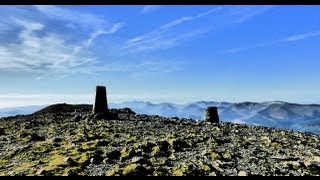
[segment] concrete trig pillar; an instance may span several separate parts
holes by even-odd
[[[104,86],[97,86],[96,89],[95,102],[93,106],[93,113],[95,114],[104,113],[108,113],[108,107],[107,100],[106,87]]]
[[[213,123],[219,123],[219,119],[217,107],[208,107],[206,111],[205,120],[205,121]]]

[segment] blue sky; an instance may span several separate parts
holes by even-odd
[[[107,86],[109,101],[143,100],[157,102],[172,102],[181,103],[204,100],[237,102],[246,101],[268,101],[279,100],[302,103],[320,103],[320,50],[320,6],[235,6],[231,5],[219,6],[140,6],[136,5],[106,6],[0,6],[0,78],[0,107],[18,106],[36,104],[46,104],[59,102],[78,103],[92,103],[96,84]]]

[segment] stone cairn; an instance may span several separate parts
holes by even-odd
[[[217,107],[208,107],[206,111],[205,121],[213,123],[219,123],[219,119]]]
[[[93,106],[93,113],[96,114],[105,114],[105,116],[108,112],[108,106],[107,102],[106,87],[104,86],[97,86],[96,89],[95,102]]]

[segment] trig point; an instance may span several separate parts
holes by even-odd
[[[107,102],[106,87],[104,86],[97,86],[96,89],[95,104],[94,102],[93,109],[93,113],[95,114],[104,113],[108,113],[108,106]]]
[[[206,111],[205,121],[213,123],[219,123],[219,119],[217,107],[208,107]]]

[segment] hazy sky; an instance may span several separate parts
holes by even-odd
[[[96,84],[107,86],[109,101],[146,100],[157,102],[167,101],[180,103],[201,100],[224,101],[236,102],[243,101],[266,101],[279,100],[302,103],[320,103],[320,6],[176,6],[123,6],[0,6],[0,107],[4,107],[61,102],[74,103],[92,103]]]

